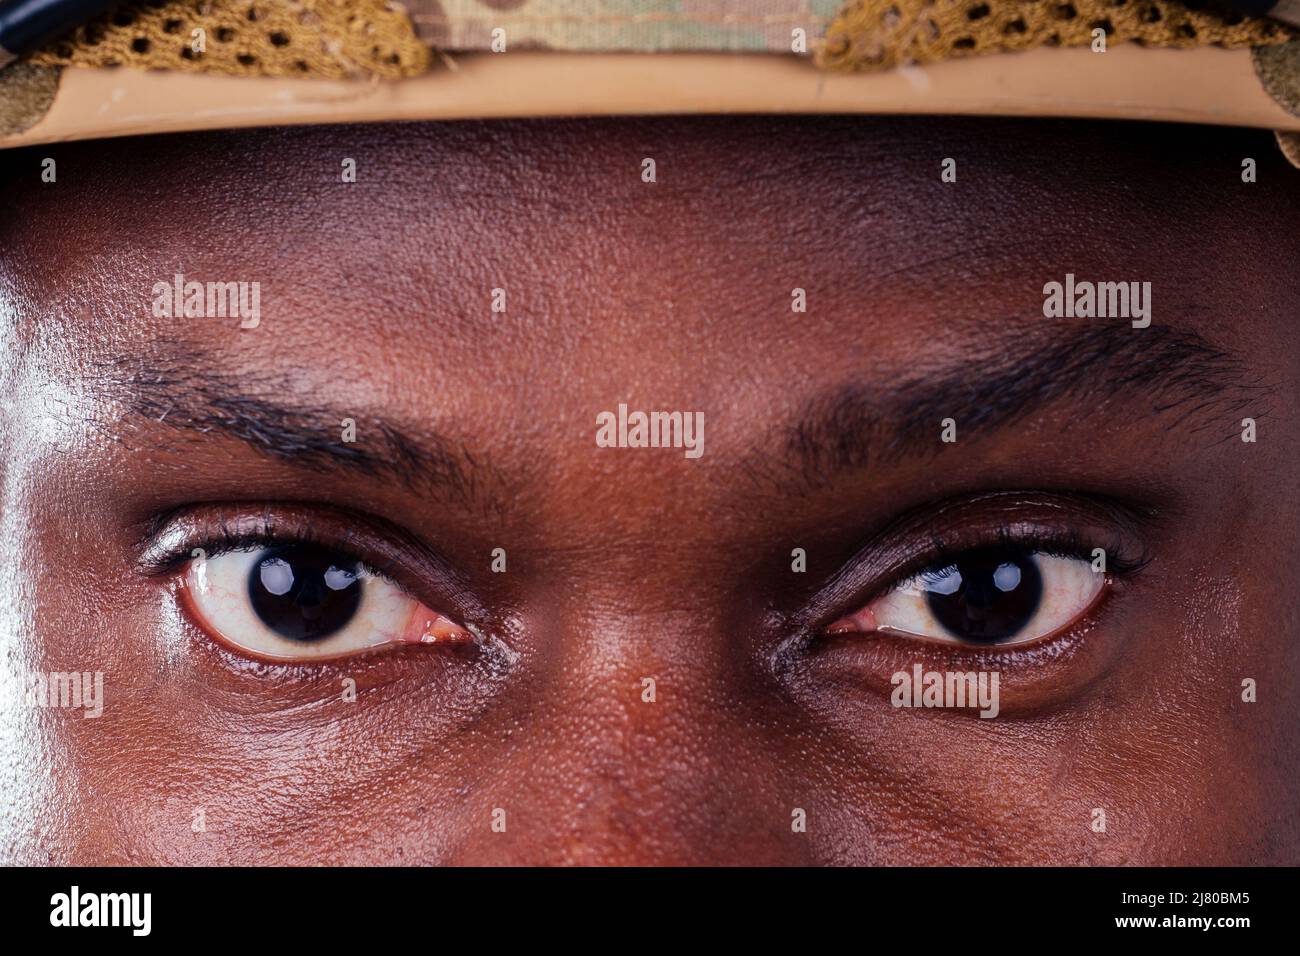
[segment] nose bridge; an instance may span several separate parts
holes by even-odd
[[[744,718],[728,683],[725,655],[719,653],[717,624],[687,608],[638,608],[629,596],[619,598],[598,587],[569,595],[553,642],[557,655],[528,692],[533,701],[517,757],[530,768],[526,777],[512,776],[508,801],[524,856],[537,862],[624,864],[724,862],[750,840],[737,836],[753,823],[731,803],[743,776],[761,772],[762,753],[734,759],[757,742],[743,740]],[[485,849],[501,850],[505,843],[494,843]]]
[[[562,615],[560,651],[545,677],[542,693],[557,713],[567,715],[556,725],[566,737],[560,744],[579,748],[591,777],[628,796],[655,792],[664,766],[673,765],[683,771],[696,765],[693,752],[708,742],[680,731],[706,717],[707,701],[717,698],[720,678],[714,637],[701,627],[700,617],[685,609],[633,607],[635,596],[579,595]]]
[[[529,562],[546,568],[536,585],[527,674],[512,693],[509,761],[500,767],[491,798],[509,814],[508,832],[494,836],[476,829],[456,855],[461,860],[501,859],[546,863],[677,864],[799,859],[805,847],[789,839],[789,811],[769,739],[757,729],[769,718],[772,703],[752,668],[740,622],[730,619],[734,580],[715,568],[732,564],[704,534],[656,534],[649,518],[625,515],[612,534],[553,543],[547,555],[529,555]]]

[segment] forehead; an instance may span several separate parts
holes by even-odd
[[[1011,317],[1039,312],[1043,285],[1070,270],[1154,282],[1165,300],[1211,302],[1236,295],[1178,235],[1251,252],[1227,265],[1279,276],[1292,250],[1267,240],[1263,224],[1295,215],[1300,191],[1266,184],[1223,198],[1245,151],[1275,171],[1264,134],[1174,127],[927,119],[669,119],[319,127],[156,138],[49,148],[60,164],[57,184],[17,193],[0,269],[50,323],[71,323],[81,344],[120,350],[173,342],[211,353],[235,371],[298,355],[321,369],[347,368],[390,383],[390,402],[437,390],[442,403],[491,407],[502,391],[479,387],[487,378],[544,401],[540,371],[564,367],[569,385],[607,391],[650,381],[683,400],[795,369],[811,379],[831,365],[860,364],[864,340],[883,368],[904,367],[919,350],[958,352]],[[160,318],[150,312],[156,283],[186,280],[259,283],[262,323],[255,331],[216,321]],[[794,290],[803,290],[807,311],[793,312]],[[957,181],[940,176],[949,159]]]

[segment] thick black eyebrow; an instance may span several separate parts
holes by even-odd
[[[789,487],[792,477],[806,489],[823,485],[838,472],[891,463],[903,456],[939,452],[942,420],[952,417],[963,441],[1012,426],[1057,400],[1079,398],[1080,417],[1124,402],[1147,401],[1153,416],[1173,415],[1162,427],[1197,433],[1213,427],[1222,429],[1222,441],[1233,435],[1228,417],[1247,408],[1256,420],[1267,415],[1265,400],[1273,387],[1250,375],[1238,357],[1192,332],[1161,326],[1135,329],[1128,325],[1108,324],[1064,329],[1054,323],[1009,339],[996,349],[964,357],[957,365],[932,368],[904,379],[846,384],[813,397],[785,432],[783,465],[763,467],[754,455],[755,472],[772,484]]]
[[[480,501],[487,480],[500,480],[497,472],[463,445],[427,426],[412,428],[378,417],[304,400],[288,381],[270,374],[232,374],[221,371],[217,358],[181,349],[160,348],[144,356],[99,365],[99,384],[120,398],[132,413],[174,430],[201,434],[217,433],[240,441],[261,453],[306,469],[344,470],[371,477],[385,477],[413,489],[430,490],[465,503]],[[357,441],[344,442],[342,421],[355,421]]]

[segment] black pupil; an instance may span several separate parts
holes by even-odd
[[[268,549],[259,555],[249,576],[248,589],[253,609],[261,621],[279,636],[300,641],[317,641],[341,630],[354,616],[360,604],[362,587],[356,562],[346,557],[318,547],[293,545]]]
[[[928,606],[937,621],[954,635],[966,640],[989,643],[1009,638],[1018,632],[1032,619],[1040,604],[1042,595],[1042,577],[1032,555],[1001,549],[968,551],[941,572],[931,573],[923,586],[926,590]]]

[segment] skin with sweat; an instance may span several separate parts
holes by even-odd
[[[9,863],[1300,864],[1299,497],[1299,180],[1266,133],[1118,124],[898,119],[697,119],[304,127],[41,147],[0,157],[0,555],[0,655],[11,687],[35,674],[102,673],[102,715],[5,694],[0,717],[0,858]],[[320,542],[383,572],[411,622],[438,617],[447,641],[404,641],[316,662],[267,659],[240,650],[198,612],[191,549],[216,557],[231,526]],[[881,599],[913,571],[969,549],[1013,548],[1031,532],[1079,582],[1043,588],[1062,620],[1028,644],[974,644],[884,626]],[[998,672],[1000,711],[893,706],[894,673],[923,670]],[[703,450],[598,446],[597,415],[628,409],[703,414]],[[1044,315],[1044,285],[1076,280],[1149,283],[1150,318]],[[187,280],[259,283],[260,316],[159,314],[155,286]],[[40,182],[43,157],[57,159],[57,182]],[[1241,181],[1242,158],[1257,160],[1256,182]],[[1095,547],[1112,563],[1088,571]]]

